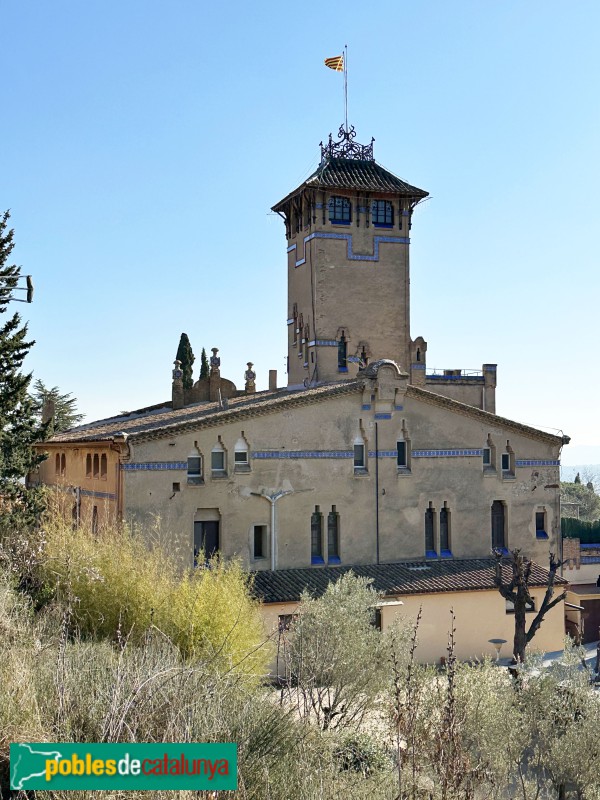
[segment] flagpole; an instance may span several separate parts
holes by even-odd
[[[345,118],[345,128],[347,134],[348,132],[348,102],[347,79],[347,45],[345,45],[344,66],[344,96]]]

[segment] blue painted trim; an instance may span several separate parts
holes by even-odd
[[[420,370],[424,370],[426,369],[426,365],[424,363],[420,362],[416,362],[411,364],[411,368],[413,369]]]
[[[403,410],[403,406],[401,405],[395,405],[394,408],[394,410],[398,411],[402,411]]]
[[[329,556],[328,559],[328,563],[331,564],[340,564],[341,562],[340,558],[337,556]]]
[[[114,493],[97,491],[82,489],[80,487],[80,495],[89,497],[93,497],[103,499],[116,499],[116,494]]]
[[[429,559],[437,559],[438,555],[436,551],[430,550],[426,550],[425,557]]]
[[[121,470],[126,471],[154,471],[177,470],[187,470],[187,462],[167,461],[163,462],[145,462],[125,463],[120,465]]]
[[[581,543],[580,541],[580,549],[596,549],[600,550],[600,543]]]
[[[380,228],[388,229],[392,229],[394,227],[393,223],[383,223],[373,222],[373,227]]]
[[[536,539],[543,540],[548,540],[549,538],[548,534],[544,531],[536,531]]]
[[[416,458],[425,457],[466,457],[483,456],[483,449],[469,449],[435,450],[412,450],[412,456]]]
[[[316,565],[322,565],[325,563],[323,558],[320,556],[311,556],[311,564]]]
[[[361,359],[357,356],[348,356],[347,359],[347,361],[351,363],[355,363],[359,364],[361,363]]]
[[[580,560],[581,565],[582,564],[595,564],[600,563],[600,556],[582,556]]]
[[[337,347],[339,343],[335,340],[316,340],[315,343],[318,346],[330,346]]]
[[[362,404],[361,409],[361,410],[366,411],[370,411],[372,407],[371,404]]]
[[[316,203],[315,204],[315,208],[318,209],[322,209],[323,207],[323,203],[318,202]]]
[[[358,255],[353,253],[353,234],[320,232],[316,232],[304,238],[303,243],[303,257],[299,260],[295,260],[295,268],[303,265],[306,261],[306,244],[313,239],[330,239],[345,240],[347,244],[347,259],[351,260],[373,262],[379,261],[379,250],[380,244],[410,244],[410,237],[373,236],[373,255]],[[297,245],[293,244],[286,249],[288,253],[297,250]]]
[[[390,413],[375,413],[374,417],[376,421],[377,420],[391,420],[392,418],[392,414]]]
[[[338,225],[342,226],[350,227],[352,223],[351,220],[339,220],[331,219],[330,218],[329,223],[333,225]]]
[[[253,451],[250,456],[254,459],[266,460],[275,459],[285,460],[292,459],[354,459],[354,451],[333,450],[295,451],[290,451],[274,450],[272,451]]]
[[[524,460],[515,460],[516,467],[543,466],[560,466],[560,460],[550,459],[526,459]]]
[[[379,450],[378,455],[382,458],[397,458],[397,450]],[[373,458],[377,456],[375,451],[369,451],[368,455]]]
[[[450,550],[441,550],[440,554],[440,558],[446,559],[451,558],[453,558],[453,555]]]
[[[338,365],[338,372],[341,373],[347,373],[348,371],[348,367],[339,367]]]

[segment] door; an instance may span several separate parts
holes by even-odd
[[[219,549],[219,521],[194,521],[194,566],[199,565],[199,554],[203,550],[205,559],[211,558]]]

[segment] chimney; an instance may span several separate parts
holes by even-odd
[[[277,370],[270,369],[269,372],[269,391],[277,391]]]
[[[174,363],[175,367],[172,372],[172,407],[175,411],[184,407],[183,371],[181,369],[181,361],[177,360]]]

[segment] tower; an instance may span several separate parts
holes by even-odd
[[[283,216],[286,231],[288,262],[288,387],[307,386],[354,377],[361,366],[372,359],[391,358],[408,371],[411,359],[409,262],[409,235],[413,208],[429,194],[407,183],[377,164],[373,155],[373,138],[368,146],[356,143],[354,128],[345,129],[342,125],[335,142],[330,134],[327,145],[321,144],[321,163],[313,174],[271,209]]]

